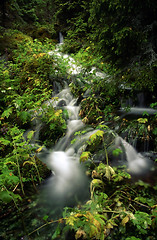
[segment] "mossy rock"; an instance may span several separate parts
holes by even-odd
[[[7,52],[9,55],[14,49],[18,48],[18,44],[20,44],[24,42],[33,42],[33,39],[29,36],[25,34],[22,33],[22,32],[15,30],[7,29],[9,30],[5,30],[3,34],[1,29],[0,34],[1,32],[0,41],[0,50],[1,54],[3,54]]]
[[[40,175],[41,178],[44,179],[50,176],[52,172],[51,171],[47,166],[46,164],[41,161],[38,157],[35,157],[35,161],[31,160],[31,159],[23,163],[24,166],[22,168],[22,174],[25,179],[27,180],[25,180],[25,184],[27,187],[27,183],[32,182],[32,178],[34,182],[35,183],[40,183],[39,180],[39,176]],[[34,162],[36,163],[36,168],[34,163]],[[38,176],[38,172],[39,174]]]
[[[52,174],[52,171],[48,168],[46,164],[42,162],[39,158],[36,158],[36,163],[38,167],[41,177],[44,179],[48,177]]]
[[[32,37],[32,38],[37,39],[39,39],[41,41],[47,38],[50,39],[54,39],[55,42],[57,42],[57,35],[55,31],[56,30],[49,30],[49,28],[48,27],[40,26],[42,27],[32,29],[29,33]]]
[[[72,41],[68,41],[68,40],[64,42],[66,43],[63,47],[63,51],[64,51],[71,54],[71,53],[75,53],[79,51],[81,48],[83,44],[83,43],[77,40],[76,42],[75,39],[72,43]]]

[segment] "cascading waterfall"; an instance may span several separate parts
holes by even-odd
[[[141,175],[145,174],[148,170],[150,170],[152,164],[151,163],[149,159],[144,157],[142,154],[137,152],[134,147],[127,142],[122,138],[118,136],[117,136],[115,140],[115,144],[118,148],[122,150],[122,151],[125,156],[125,160],[127,160],[127,164],[128,170],[131,174]]]
[[[86,198],[88,194],[88,179],[85,174],[84,170],[79,161],[80,155],[85,147],[86,145],[85,143],[94,132],[97,131],[90,128],[86,129],[86,133],[80,136],[76,136],[74,135],[76,132],[85,128],[85,126],[79,117],[79,111],[80,107],[76,105],[77,99],[73,98],[69,88],[66,88],[56,95],[56,101],[48,104],[53,104],[53,108],[62,105],[62,108],[67,110],[69,117],[67,121],[67,131],[65,135],[58,142],[52,151],[48,155],[45,159],[42,157],[42,153],[38,155],[42,160],[52,170],[53,174],[47,181],[43,186],[42,195],[50,205],[56,205],[56,202],[61,205],[68,201],[68,204],[74,201],[74,195],[78,198]],[[71,145],[71,140],[75,138],[75,143]]]
[[[46,202],[49,202],[50,206],[51,207],[57,204],[63,205],[65,204],[72,204],[73,202],[74,196],[80,197],[80,192],[82,198],[84,192],[87,198],[88,186],[88,179],[85,175],[84,170],[79,161],[81,153],[85,150],[86,146],[86,142],[92,134],[99,130],[94,130],[91,128],[86,128],[86,133],[79,136],[75,136],[76,131],[84,130],[86,126],[83,123],[79,117],[79,106],[77,106],[77,99],[74,99],[71,93],[69,88],[66,88],[56,95],[57,99],[55,102],[51,102],[53,105],[53,107],[62,106],[62,108],[67,110],[69,117],[67,121],[67,131],[65,135],[60,139],[51,152],[49,152],[48,156],[43,160],[47,165],[54,173],[47,181],[43,188],[43,193],[42,195],[46,198]],[[136,175],[140,175],[144,174],[151,168],[151,164],[149,160],[135,150],[133,146],[132,146],[121,137],[117,136],[115,139],[115,143],[116,147],[122,149],[123,153],[123,164],[127,165],[129,173]],[[75,138],[74,144],[70,142]]]
[[[97,131],[90,128],[86,131],[86,133],[80,136],[74,136],[75,132],[81,130],[85,128],[85,126],[79,117],[79,106],[77,106],[77,99],[74,99],[68,87],[65,88],[55,96],[57,100],[55,101],[48,101],[47,104],[48,105],[52,104],[53,107],[60,107],[67,110],[69,117],[67,121],[67,131],[64,137],[60,139],[54,148],[48,155],[47,159],[42,159],[47,165],[55,174],[49,178],[46,185],[44,185],[44,194],[52,203],[52,200],[63,202],[73,196],[80,191],[82,192],[84,188],[88,181],[81,166],[79,162],[80,155],[86,146],[85,142],[88,140],[91,135]],[[117,146],[118,146],[122,149],[125,156],[125,163],[128,167],[130,173],[135,174],[141,174],[145,172],[150,168],[150,164],[147,158],[145,158],[139,153],[137,153],[133,146],[132,146],[123,139],[118,136],[115,140]],[[67,55],[61,53],[57,50],[54,52],[49,52],[48,55],[54,55],[58,58],[69,60],[69,74],[79,74],[81,70],[81,67],[77,65],[73,59]],[[71,144],[71,140],[75,138],[75,143]],[[101,75],[100,78],[105,77]],[[38,156],[42,158],[40,154]]]
[[[86,141],[90,138],[90,136],[98,131],[98,129],[94,131],[92,127],[86,127],[79,117],[80,106],[77,105],[77,99],[74,99],[68,87],[60,91],[62,85],[58,84],[56,89],[60,92],[53,96],[53,101],[52,99],[44,103],[45,106],[56,108],[62,108],[68,112],[67,129],[66,134],[58,142],[52,150],[43,149],[44,151],[37,154],[37,156],[52,170],[52,175],[39,187],[40,193],[39,205],[43,207],[41,209],[36,207],[36,203],[32,203],[35,209],[33,215],[28,211],[28,225],[34,226],[34,223],[36,220],[38,225],[37,230],[41,230],[37,220],[33,219],[36,214],[42,212],[41,216],[39,218],[43,224],[44,227],[49,226],[50,221],[47,221],[47,217],[52,217],[53,221],[59,214],[53,210],[59,208],[60,213],[64,206],[72,206],[82,200],[89,198],[89,179],[85,174],[85,170],[79,161],[81,153],[85,150],[87,145]],[[131,145],[122,138],[118,136],[115,139],[115,146],[122,150],[123,163],[126,164],[130,173],[138,176],[143,175],[150,170],[152,165],[148,158],[144,157],[142,154],[137,152],[132,145]],[[33,140],[30,143],[35,146],[39,139],[40,130],[42,129],[42,123],[41,118],[43,109],[41,108],[31,114],[34,119],[32,128],[25,132],[24,136],[26,139],[28,133],[33,130],[35,132]],[[74,75],[79,74],[82,68],[76,64],[72,58],[65,54],[59,53],[57,49],[55,52],[48,52],[49,55],[53,54],[59,58],[63,58],[67,61],[69,61],[69,66],[68,73]],[[131,110],[141,111],[141,115],[145,109],[148,113],[148,108],[144,108],[143,103],[144,102],[143,95],[139,94],[139,101],[142,100],[139,106],[141,108],[131,108]],[[95,72],[96,76],[101,78],[105,77],[109,79],[109,77],[102,73]],[[75,135],[76,132],[83,130],[81,135]],[[50,229],[50,238],[52,238],[53,229]],[[100,160],[95,153],[96,159],[95,157],[96,163]],[[155,113],[155,110],[150,109],[150,114]],[[103,155],[103,152],[102,162],[105,160],[105,152]],[[60,44],[63,40],[61,34],[60,36]],[[29,237],[25,236],[20,239],[28,239]],[[96,70],[94,68],[91,73]],[[84,94],[88,95],[88,91]],[[43,111],[47,111],[45,107]],[[34,221],[30,221],[31,217]],[[28,210],[32,207],[27,207]]]

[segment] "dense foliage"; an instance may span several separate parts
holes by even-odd
[[[127,1],[123,0],[115,1],[99,1],[95,0],[91,1],[83,1],[79,0],[72,3],[68,1],[56,1],[56,5],[58,6],[57,18],[60,23],[60,27],[66,36],[67,50],[71,52],[75,51],[87,45],[91,47],[90,51],[91,55],[97,54],[104,61],[110,62],[121,68],[121,74],[117,77],[123,77],[124,82],[129,82],[133,88],[146,88],[155,89],[156,83],[156,39],[156,10],[155,1]]]
[[[154,176],[146,176],[147,183],[134,178],[127,171],[126,166],[116,167],[111,166],[110,151],[119,159],[121,153],[120,149],[112,149],[113,138],[118,134],[124,135],[127,140],[138,141],[140,151],[146,150],[142,147],[149,143],[152,151],[157,151],[157,127],[156,114],[150,116],[146,111],[142,116],[132,119],[125,117],[119,117],[117,111],[121,106],[122,97],[126,100],[127,88],[131,89],[129,94],[133,96],[141,92],[147,92],[148,97],[151,108],[156,108],[157,64],[157,6],[155,0],[134,1],[120,0],[84,0],[73,1],[59,0],[49,1],[33,0],[29,1],[21,0],[3,0],[0,9],[0,114],[0,202],[3,212],[2,218],[11,211],[13,204],[18,210],[18,214],[21,214],[20,206],[23,200],[37,190],[37,185],[51,173],[43,163],[39,160],[38,155],[45,147],[50,149],[65,132],[67,112],[47,103],[54,101],[55,86],[59,84],[63,88],[65,80],[76,98],[77,96],[81,107],[79,114],[83,122],[99,130],[88,139],[86,146],[80,157],[81,164],[85,164],[90,181],[90,199],[86,202],[73,208],[66,207],[63,212],[63,217],[53,221],[49,215],[42,216],[43,225],[37,224],[31,232],[27,233],[28,239],[40,239],[40,230],[57,223],[58,227],[51,233],[50,239],[66,239],[67,235],[73,239],[97,239],[156,240],[157,231],[157,189]],[[58,40],[59,31],[63,33],[65,43],[60,50],[71,54],[81,68],[80,73],[74,76],[70,74],[67,61],[47,52],[53,51]],[[101,163],[95,164],[93,160],[101,155]],[[100,78],[95,75],[97,71],[102,74]],[[75,134],[82,136],[82,131]],[[11,240],[10,236],[3,236]],[[133,102],[137,102],[137,96]],[[127,111],[130,109],[125,106]]]
[[[60,67],[55,64],[56,60],[44,52],[53,49],[53,44],[47,40],[45,43],[38,42],[16,30],[9,30],[4,33],[0,40],[3,46],[7,47],[5,58],[1,58],[1,88],[0,92],[1,98],[1,119],[0,117],[1,127],[0,132],[1,154],[0,163],[2,171],[0,177],[0,184],[2,188],[0,199],[5,202],[9,202],[13,199],[19,197],[16,193],[20,183],[22,192],[24,194],[24,185],[31,182],[41,182],[42,177],[46,176],[46,170],[43,164],[36,158],[36,154],[42,150],[41,146],[43,143],[47,146],[53,145],[56,140],[63,134],[66,128],[65,120],[62,117],[62,110],[56,110],[50,105],[48,108],[45,101],[51,98],[53,81],[59,77],[64,77],[58,74]],[[31,143],[35,143],[30,139],[34,138],[38,131],[32,127],[38,123],[43,122],[44,124],[40,130],[39,142],[35,145]],[[24,135],[24,133],[29,128],[33,130]],[[62,66],[62,73],[64,76],[64,71]],[[39,166],[40,170],[38,169],[37,162]],[[46,142],[48,138],[50,142]],[[37,174],[32,173],[35,171]],[[40,177],[40,172],[42,172]]]

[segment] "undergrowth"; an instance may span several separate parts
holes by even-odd
[[[103,133],[107,130],[112,135],[116,124],[119,123],[121,133],[127,129],[130,135],[138,135],[141,139],[150,137],[151,132],[156,140],[157,135],[156,128],[156,121],[155,117],[144,116],[138,120],[130,121],[118,117],[115,110],[120,104],[120,96],[121,90],[118,86],[121,81],[117,78],[118,70],[103,62],[101,58],[92,57],[92,46],[87,47],[79,52],[74,58],[81,63],[83,68],[80,74],[72,77],[67,74],[66,64],[63,60],[59,60],[52,55],[46,54],[55,48],[53,42],[48,39],[42,42],[33,39],[16,30],[6,30],[0,38],[2,45],[1,53],[5,54],[0,63],[1,72],[0,74],[1,88],[0,93],[1,97],[0,138],[0,148],[1,152],[0,163],[0,184],[1,188],[0,195],[0,199],[1,205],[5,206],[13,201],[17,208],[19,201],[25,197],[29,184],[35,188],[49,173],[45,165],[41,163],[37,156],[44,146],[48,147],[52,146],[64,133],[66,129],[66,124],[63,111],[47,104],[48,99],[54,100],[51,94],[54,89],[54,83],[58,81],[62,83],[69,78],[70,86],[75,96],[79,96],[81,104],[80,115],[84,122],[100,129],[88,140],[86,150],[81,154],[80,161],[88,163],[88,174],[91,178],[90,189],[90,199],[85,203],[72,208],[66,207],[63,212],[63,217],[54,221],[47,216],[44,216],[46,223],[27,235],[30,237],[44,227],[54,223],[59,223],[51,239],[65,239],[65,233],[69,232],[69,236],[75,239],[116,239],[139,240],[137,239],[155,240],[156,235],[157,223],[156,186],[151,184],[140,181],[134,182],[130,175],[126,172],[126,167],[111,167],[106,142],[106,135]],[[96,166],[92,159],[95,153],[103,145],[103,160]],[[39,136],[39,140],[34,144],[33,140],[37,130],[32,128],[37,122],[43,124]],[[97,70],[104,72],[106,75],[102,78],[97,78],[95,74]],[[118,157],[120,152],[116,149],[115,153]],[[84,79],[83,85],[78,81]],[[93,66],[95,67],[93,72],[90,73]],[[32,130],[25,133],[28,128]],[[152,103],[154,108],[156,103]]]
[[[66,126],[62,111],[56,109],[55,110],[51,103],[48,108],[47,100],[52,98],[53,84],[57,79],[66,78],[64,65],[59,66],[54,56],[50,56],[47,52],[54,50],[55,47],[53,42],[47,39],[41,43],[41,42],[26,35],[16,30],[9,30],[4,31],[0,38],[1,46],[1,52],[4,54],[0,61],[0,77],[1,87],[0,92],[1,100],[0,114],[1,112],[0,123],[0,151],[1,149],[0,164],[1,168],[0,173],[0,184],[1,188],[0,195],[0,201],[5,204],[22,198],[20,197],[25,195],[25,189],[30,185],[36,189],[36,184],[40,184],[42,179],[49,175],[49,171],[43,163],[38,159],[37,154],[41,151],[43,147],[53,145],[60,136],[65,132]],[[41,134],[36,142],[34,139],[38,133],[37,125],[43,123],[44,138]],[[49,139],[49,144],[48,142],[44,139]]]

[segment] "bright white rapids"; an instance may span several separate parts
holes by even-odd
[[[74,99],[68,87],[60,92],[51,100],[47,101],[47,106],[51,106],[57,108],[62,108],[63,110],[67,110],[69,117],[67,121],[67,131],[64,137],[60,139],[52,151],[44,161],[54,174],[49,178],[44,186],[44,194],[43,194],[47,201],[49,200],[49,204],[52,205],[52,203],[68,201],[76,196],[80,195],[82,197],[87,190],[88,180],[80,163],[79,164],[80,154],[85,150],[86,142],[90,136],[98,130],[88,129],[84,134],[76,136],[75,135],[76,132],[84,129],[85,127],[81,120],[79,118],[79,106],[77,106],[77,99]],[[128,143],[120,137],[116,137],[116,143],[123,151],[125,155],[125,160],[127,160],[128,168],[131,173],[140,174],[147,170],[149,166],[148,161],[141,154],[137,153],[135,149]],[[82,68],[76,64],[73,58],[68,55],[60,53],[56,48],[56,51],[50,52],[47,54],[52,55],[59,59],[64,59],[68,62],[69,66],[68,73],[73,75],[74,74],[79,74]],[[100,75],[100,78],[105,76],[97,72],[93,69],[96,75]],[[73,143],[70,142],[74,139]]]
[[[55,181],[55,186],[53,186],[53,194],[57,195],[58,196],[64,196],[73,197],[73,194],[78,192],[77,191],[84,185],[84,181],[88,180],[86,179],[79,163],[78,159],[74,157],[69,155],[66,152],[60,151],[56,152],[53,152],[50,156],[49,158],[51,167],[55,173],[55,177],[52,177],[52,181]]]
[[[83,166],[79,163],[80,155],[86,146],[86,142],[89,138],[95,131],[94,129],[88,128],[86,133],[82,135],[75,136],[76,131],[84,130],[85,126],[79,117],[79,111],[80,107],[76,105],[77,99],[74,99],[71,93],[69,88],[65,88],[59,93],[55,96],[55,103],[53,100],[48,101],[47,104],[57,108],[59,107],[63,109],[67,110],[68,114],[67,125],[67,130],[65,136],[62,137],[55,146],[51,153],[46,156],[43,160],[46,164],[52,171],[52,176],[48,179],[43,188],[43,195],[46,199],[50,201],[52,205],[56,204],[56,201],[61,204],[63,204],[68,201],[74,201],[74,197],[75,198],[81,199],[88,195],[88,179],[85,173]],[[75,140],[73,144],[71,142],[74,138]]]
[[[128,171],[133,174],[143,174],[149,170],[150,170],[150,161],[141,154],[136,151],[132,145],[131,145],[122,138],[118,136],[117,138],[116,136],[115,142],[116,146],[122,150],[123,154],[124,154],[127,161]]]

